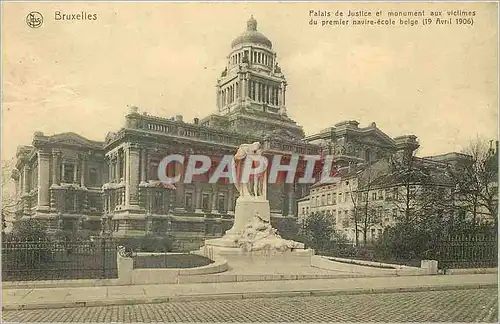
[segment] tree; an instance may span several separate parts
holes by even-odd
[[[372,212],[372,203],[369,198],[369,194],[374,186],[374,181],[376,178],[376,173],[372,163],[357,172],[357,177],[356,186],[354,186],[353,181],[349,181],[349,191],[351,200],[353,205],[352,216],[354,223],[356,247],[359,245],[359,230],[363,235],[363,243],[366,247],[367,241],[367,234],[371,227],[377,223],[377,219]]]
[[[16,190],[13,178],[19,176],[15,167],[15,160],[13,159],[2,161],[2,233],[6,230],[8,222],[13,219],[15,213],[15,209],[18,203],[16,199]]]
[[[451,188],[451,184],[444,181],[440,175],[443,171],[425,164],[422,160],[415,156],[415,150],[407,159],[401,160],[393,160],[390,174],[388,175],[387,188],[391,203],[397,211],[397,217],[396,222],[402,224],[406,230],[413,230],[420,226],[424,226],[428,222],[430,217],[435,217],[438,213],[440,203],[446,190]]]
[[[335,234],[334,224],[331,217],[321,212],[317,212],[309,215],[304,221],[301,233],[306,241],[315,249],[319,250],[323,250],[328,247],[331,241]]]
[[[33,241],[46,240],[48,237],[46,224],[38,220],[34,219],[25,219],[14,223],[13,229],[12,231],[12,235],[15,239],[23,241]]]
[[[453,178],[456,188],[457,199],[462,206],[470,213],[473,227],[477,225],[479,213],[486,214],[492,218],[495,225],[498,221],[498,157],[498,150],[492,148],[492,143],[488,144],[484,139],[476,138],[473,142],[472,140],[464,151],[464,156],[450,173]]]

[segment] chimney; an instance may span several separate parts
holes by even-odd
[[[183,122],[183,116],[181,115],[176,115],[175,120],[175,121],[179,122]]]
[[[199,124],[199,118],[194,118],[194,124],[197,125]]]

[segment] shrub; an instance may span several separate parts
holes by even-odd
[[[117,244],[125,246],[128,250],[129,249],[133,251],[146,252],[168,252],[172,251],[173,247],[173,242],[172,238],[168,237],[159,237],[145,236],[143,237],[131,238],[119,239]]]

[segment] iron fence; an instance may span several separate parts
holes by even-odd
[[[443,269],[477,268],[497,267],[498,259],[498,238],[495,232],[494,234],[486,234],[460,235],[452,236],[438,242],[438,246],[435,250],[435,259],[438,260],[438,268]]]
[[[12,240],[2,242],[2,281],[60,280],[65,279],[94,279],[117,278],[117,243],[109,239],[97,239],[86,241],[57,241],[51,240],[41,241],[16,241]]]

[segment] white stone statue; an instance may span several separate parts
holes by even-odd
[[[234,156],[236,167],[236,174],[235,185],[241,197],[247,198],[250,197],[261,198],[266,199],[267,193],[265,182],[267,181],[265,171],[255,175],[252,175],[250,179],[246,182],[242,181],[242,176],[244,169],[246,158],[257,158],[258,156],[262,156],[263,150],[263,146],[258,141],[251,144],[241,144]]]

